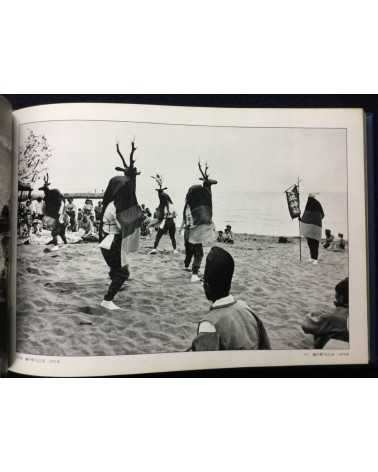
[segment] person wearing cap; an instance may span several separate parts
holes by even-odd
[[[234,299],[230,292],[234,268],[234,260],[228,252],[219,247],[213,247],[207,256],[204,277],[204,289],[207,299],[212,302],[210,310],[198,324],[197,335],[193,341],[190,350],[195,351],[240,350],[266,350],[271,348],[269,339],[262,321],[258,318],[244,301]]]
[[[322,235],[322,221],[324,217],[324,212],[320,202],[316,198],[316,194],[312,193],[309,193],[308,200],[303,214],[300,220],[301,233],[307,240],[310,253],[310,262],[315,265],[318,264],[319,245]]]

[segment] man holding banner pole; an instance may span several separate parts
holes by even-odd
[[[316,193],[309,193],[308,198],[304,212],[300,220],[300,225],[301,233],[307,240],[311,257],[310,261],[313,265],[317,265],[318,263],[319,244],[322,236],[322,221],[325,215],[321,204],[316,198]]]

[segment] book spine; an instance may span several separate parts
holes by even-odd
[[[376,257],[377,255],[377,213],[378,209],[376,196],[377,186],[377,180],[375,160],[375,155],[374,136],[378,136],[377,123],[373,114],[368,113],[366,117],[366,129],[367,185],[368,193],[367,197],[368,217],[368,265],[369,309],[369,325],[370,341],[369,345],[370,351],[370,363],[374,365],[378,365],[378,327],[377,304],[377,261]]]

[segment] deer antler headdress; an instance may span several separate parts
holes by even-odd
[[[134,139],[131,143],[131,149],[129,161],[129,165],[127,165],[125,160],[120,150],[119,143],[117,143],[116,148],[117,148],[117,152],[121,159],[124,167],[116,167],[115,171],[119,171],[130,177],[135,177],[141,173],[136,170],[135,163],[134,154],[137,149]]]
[[[164,187],[163,189],[163,177],[161,175],[157,174],[155,175],[157,176],[151,176],[152,179],[157,183],[159,187],[159,188],[155,190],[160,193],[168,189],[166,188],[168,187]]]
[[[216,180],[210,179],[210,177],[208,173],[208,169],[209,169],[207,162],[205,165],[205,170],[203,170],[200,159],[198,162],[198,167],[202,177],[199,178],[199,180],[203,181],[203,185],[206,187],[210,187],[212,185],[216,185],[218,182]]]
[[[49,188],[50,184],[49,178],[49,174],[47,173],[45,177],[44,175],[43,182],[44,180],[44,185],[40,188],[38,189],[41,190],[47,190]]]

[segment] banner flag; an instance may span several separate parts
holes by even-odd
[[[298,187],[299,186],[295,185],[289,189],[285,191],[290,215],[292,219],[299,218],[301,213],[300,208],[300,203]]]

